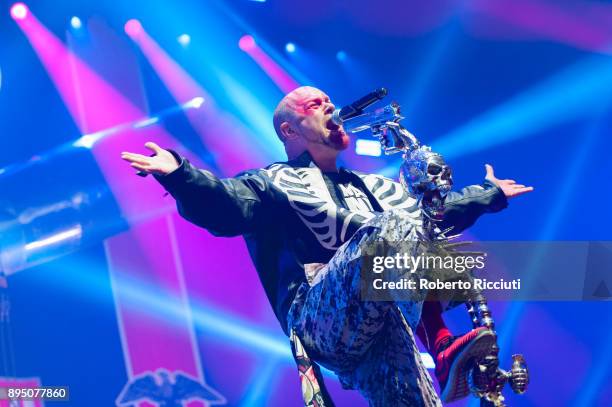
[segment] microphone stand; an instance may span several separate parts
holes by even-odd
[[[386,155],[402,153],[403,162],[400,168],[400,181],[410,194],[417,199],[424,216],[424,240],[435,243],[439,247],[452,250],[452,246],[457,245],[448,242],[457,236],[445,236],[449,229],[442,231],[437,226],[444,212],[444,200],[452,184],[448,167],[441,156],[433,151],[427,146],[421,146],[417,138],[398,123],[403,119],[400,113],[400,106],[395,102],[371,112],[362,114],[344,122],[345,130],[354,133],[369,129],[379,141]],[[499,368],[499,348],[496,340],[489,354],[482,359],[475,362],[468,374],[468,383],[471,391],[480,401],[480,405],[484,407],[492,406],[501,407],[505,406],[502,390],[508,382],[515,393],[521,394],[526,391],[529,380],[528,368],[522,355],[516,354],[512,356],[513,362],[509,372]],[[494,333],[496,339],[494,320],[483,293],[472,288],[467,294],[466,307],[474,328],[485,327]],[[433,163],[444,172],[435,176],[431,175],[428,167]],[[445,180],[444,171],[447,171]]]

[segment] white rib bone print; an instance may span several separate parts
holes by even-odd
[[[313,165],[308,168],[295,168],[282,164],[275,164],[265,169],[265,174],[271,179],[272,183],[286,195],[291,206],[324,248],[329,249],[336,249],[344,243],[349,229],[354,232],[376,215],[370,211],[349,211],[336,205],[329,192],[319,169]],[[380,204],[384,210],[393,209],[406,209],[414,219],[419,217],[418,208],[415,200],[406,193],[400,184],[389,179],[375,175],[359,175]]]

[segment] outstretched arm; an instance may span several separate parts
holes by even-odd
[[[150,157],[139,154],[126,152],[122,153],[122,158],[130,163],[133,168],[154,175],[158,182],[176,199],[179,212],[182,216],[191,222],[208,230],[218,236],[233,236],[255,232],[265,217],[262,199],[267,191],[263,179],[255,174],[246,174],[232,178],[220,179],[209,171],[196,169],[185,159],[172,152],[163,149],[154,143],[149,142],[144,145],[156,154]]]
[[[495,177],[493,167],[489,164],[485,164],[486,174],[485,179],[489,181],[499,187],[504,194],[508,199],[513,198],[526,193],[533,191],[535,189],[532,187],[527,187],[521,184],[517,184],[515,180],[509,179],[500,180]]]
[[[501,180],[495,177],[493,167],[488,164],[485,165],[486,171],[485,182],[481,185],[475,185],[464,188],[459,192],[450,192],[446,198],[444,219],[441,226],[444,228],[453,227],[452,233],[459,233],[474,224],[479,217],[485,213],[494,213],[506,208],[508,199],[514,198],[520,195],[533,191],[533,187],[527,187],[510,179],[505,179]]]
[[[178,169],[180,164],[171,152],[163,149],[153,142],[145,142],[145,147],[152,151],[155,155],[151,156],[147,156],[135,153],[123,152],[121,154],[121,158],[129,162],[132,167],[148,174],[160,175],[162,176],[167,175]]]

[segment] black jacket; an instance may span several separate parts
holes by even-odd
[[[232,236],[243,235],[265,291],[283,330],[287,332],[286,319],[289,308],[299,286],[306,281],[304,265],[311,263],[327,263],[338,248],[352,236],[355,231],[378,212],[395,208],[415,208],[415,200],[405,192],[399,183],[378,175],[366,175],[344,169],[333,179],[323,174],[314,164],[309,154],[305,153],[296,159],[271,165],[264,169],[251,170],[232,178],[220,179],[208,171],[195,169],[186,159],[180,159],[180,167],[169,175],[155,177],[176,200],[179,213],[186,219],[218,236]],[[474,223],[482,213],[499,211],[507,206],[507,201],[500,189],[486,180],[483,185],[470,186],[448,195],[443,227],[454,226],[454,232],[460,232]],[[368,203],[360,208],[348,202],[348,195],[364,194]],[[343,187],[335,190],[330,189],[341,182]]]

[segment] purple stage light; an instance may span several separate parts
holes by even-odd
[[[240,49],[246,52],[248,52],[252,50],[256,47],[256,44],[254,38],[250,35],[243,35],[245,36],[241,37],[238,44]]]
[[[129,19],[125,24],[124,29],[127,35],[134,39],[138,37],[143,31],[143,29],[142,25],[139,20],[135,19]]]
[[[612,53],[610,46],[610,13],[605,13],[606,9],[601,8],[597,16],[588,12],[588,3],[563,6],[550,1],[528,1],[518,2],[507,0],[493,2],[481,0],[475,0],[466,5],[476,13],[483,13],[493,18],[494,24],[486,24],[481,28],[476,28],[489,34],[506,36],[510,34],[524,36],[526,33],[586,50],[608,54]]]
[[[10,8],[10,13],[13,19],[18,20],[22,20],[26,18],[28,14],[28,10],[27,6],[23,3],[19,2],[20,3],[16,3]]]

